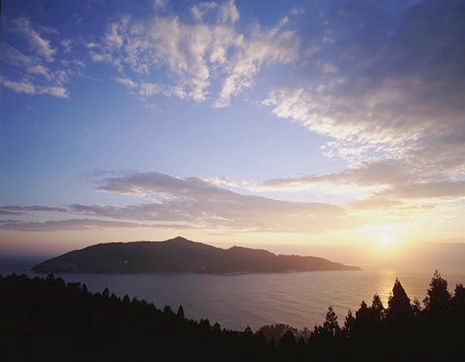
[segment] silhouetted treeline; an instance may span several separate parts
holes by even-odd
[[[350,311],[341,326],[332,307],[328,308],[325,322],[311,330],[299,331],[287,325],[266,326],[255,333],[249,328],[242,332],[223,329],[218,323],[211,324],[209,320],[194,321],[185,318],[182,305],[174,312],[168,305],[162,310],[145,301],[116,296],[107,289],[100,293],[90,293],[85,284],[68,283],[51,275],[44,279],[13,275],[0,278],[0,361],[30,361],[34,360],[61,361],[98,361],[148,360],[254,361],[465,361],[464,342],[465,288],[460,284],[456,286],[453,295],[448,291],[447,282],[435,271],[422,308],[419,301],[410,301],[400,282],[396,280],[387,307],[384,306],[376,293],[370,306],[363,301],[355,314]]]

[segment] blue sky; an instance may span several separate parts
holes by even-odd
[[[59,252],[105,241],[162,240],[179,235],[220,246],[243,245],[290,252],[318,246],[356,246],[361,250],[383,244],[402,245],[414,242],[464,242],[465,146],[465,77],[463,5],[461,1],[228,1],[208,2],[163,0],[117,1],[22,1],[2,0],[0,204],[1,248],[7,252]]]

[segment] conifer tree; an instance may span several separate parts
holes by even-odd
[[[351,332],[352,332],[356,321],[351,310],[349,308],[349,310],[344,323],[344,326],[341,332],[343,337],[348,338],[351,336]]]
[[[341,330],[337,320],[337,316],[332,306],[328,306],[328,311],[326,315],[326,319],[323,325],[324,330],[334,337],[339,337],[341,333]]]
[[[461,282],[460,284],[456,284],[455,290],[454,291],[454,295],[452,299],[452,302],[453,308],[457,309],[461,308],[465,308],[465,288]]]
[[[371,308],[373,312],[374,317],[378,320],[381,321],[384,319],[385,311],[385,309],[380,298],[378,294],[374,294]]]
[[[397,277],[394,285],[393,289],[388,301],[388,307],[386,315],[386,320],[388,324],[393,325],[397,325],[414,320],[414,315],[410,300],[405,291]]]
[[[430,287],[427,291],[427,297],[423,300],[425,307],[425,312],[435,314],[440,314],[444,313],[448,309],[448,305],[451,298],[451,295],[448,290],[448,284],[446,280],[442,278],[438,270],[435,270],[432,278],[430,283]]]
[[[184,310],[182,306],[183,305],[180,305],[177,312],[177,316],[181,318],[184,318],[185,314],[184,316]]]

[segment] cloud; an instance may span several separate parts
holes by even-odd
[[[36,93],[36,89],[34,85],[26,81],[22,82],[14,82],[6,80],[2,80],[2,85],[12,90],[17,93],[34,94]]]
[[[37,212],[67,212],[69,209],[65,207],[60,207],[40,205],[22,206],[9,206],[8,205],[0,207],[0,212],[7,214],[14,214],[16,213],[21,214]]]
[[[29,19],[25,18],[18,18],[13,20],[13,23],[16,27],[17,31],[21,33],[27,40],[32,51],[36,53],[39,56],[43,58],[48,62],[52,62],[54,59],[54,55],[57,51],[51,47],[51,41],[43,37],[33,28]]]
[[[69,219],[67,220],[53,220],[42,222],[21,222],[9,220],[0,223],[0,228],[6,230],[24,231],[33,232],[57,231],[62,230],[74,230],[78,231],[83,230],[108,229],[121,228],[138,228],[148,226],[143,224],[127,222],[114,221],[91,219]]]
[[[322,150],[328,157],[340,157],[352,167],[357,167],[364,162],[374,162],[388,158],[402,163],[411,173],[430,181],[452,179],[464,173],[465,139],[465,55],[462,50],[465,21],[461,15],[461,1],[429,1],[406,3],[358,2],[331,1],[313,9],[306,9],[302,38],[302,54],[307,54],[305,49],[312,50],[296,70],[294,77],[271,92],[263,104],[272,107],[273,113],[301,124],[309,130],[330,138]]]
[[[145,196],[146,195],[172,195],[178,198],[195,198],[201,196],[208,195],[209,198],[215,197],[226,194],[229,196],[235,194],[230,191],[218,188],[199,178],[192,177],[185,180],[172,176],[156,172],[148,172],[144,173],[136,172],[130,172],[114,177],[103,178],[100,182],[100,186],[96,188],[101,191],[131,195]]]
[[[162,93],[167,93],[171,92],[171,91],[155,83],[143,82],[140,84],[127,77],[123,78],[115,78],[115,81],[126,87],[130,93],[138,95],[141,99],[145,99],[155,94]]]
[[[212,10],[216,8],[217,8],[218,4],[214,2],[203,2],[205,3],[200,3],[191,7],[191,13],[194,19],[197,20],[202,20],[203,16]]]
[[[168,0],[153,0],[153,4],[154,8],[162,8],[166,7],[167,3],[168,5]]]
[[[155,94],[160,93],[161,89],[161,87],[156,84],[152,83],[142,83],[140,86],[140,88],[138,94],[143,98],[148,97]]]
[[[102,191],[152,198],[157,202],[132,207],[123,211],[137,214],[150,219],[167,219],[205,227],[218,228],[218,227],[253,231],[293,231],[302,232],[327,230],[337,225],[341,227],[351,227],[349,219],[344,215],[344,211],[341,207],[316,202],[300,203],[285,201],[280,201],[252,195],[244,195],[217,187],[213,184],[199,178],[193,177],[183,179],[159,173],[141,173],[135,172],[116,177],[111,177],[103,179],[98,189]]]
[[[25,215],[25,213],[20,211],[11,211],[7,209],[0,208],[0,215],[16,216]]]
[[[48,79],[52,78],[48,70],[44,66],[40,65],[35,65],[30,67],[27,70],[27,72],[34,74],[41,75]]]
[[[66,53],[70,53],[72,49],[72,47],[73,41],[70,39],[64,39],[60,41],[60,44],[63,48],[64,46],[64,52]]]
[[[62,87],[50,87],[36,86],[31,83],[27,81],[19,82],[14,82],[6,80],[2,80],[2,84],[3,86],[12,90],[17,93],[34,94],[45,94],[52,95],[59,98],[69,98],[69,93],[66,88]]]
[[[391,186],[408,181],[410,175],[405,170],[403,164],[390,160],[383,160],[374,162],[366,162],[357,167],[347,169],[339,173],[335,174],[320,175],[302,176],[294,178],[278,179],[273,179],[263,182],[263,186],[278,188],[289,188],[307,186],[314,184],[322,184],[334,186],[341,184],[353,184],[361,186]]]
[[[95,173],[90,178],[97,182],[96,189],[102,192],[138,197],[142,202],[126,205],[84,204],[74,204],[63,206],[5,206],[0,209],[0,214],[11,218],[0,222],[0,228],[9,230],[36,231],[68,230],[106,228],[185,228],[209,230],[224,230],[248,232],[277,232],[310,233],[315,236],[363,228],[367,225],[398,224],[409,225],[417,220],[414,211],[422,213],[422,218],[427,224],[434,220],[434,213],[448,212],[463,202],[464,182],[444,182],[411,184],[402,182],[404,175],[398,171],[394,163],[386,173],[393,171],[394,177],[385,179],[375,171],[383,165],[378,164],[345,171],[340,174],[303,178],[297,182],[307,183],[307,187],[320,183],[326,183],[326,187],[342,182],[350,182],[369,188],[384,182],[384,188],[372,192],[359,199],[335,205],[319,202],[298,202],[278,200],[255,195],[237,193],[217,186],[218,180],[205,180],[197,177],[181,178],[155,172],[127,172],[119,174]],[[285,185],[285,180],[274,180],[269,183],[275,187]],[[288,180],[289,185],[298,181]]]
[[[63,87],[43,87],[45,88],[41,88],[39,92],[41,94],[47,94],[52,95],[59,98],[67,98],[69,97],[69,93],[67,89]]]
[[[1,81],[3,86],[17,93],[22,93],[32,95],[45,94],[60,98],[69,98],[69,92],[66,87],[70,74],[77,75],[81,74],[78,68],[82,68],[84,64],[81,60],[61,58],[59,63],[66,68],[58,67],[57,60],[58,50],[52,47],[52,41],[43,37],[41,33],[58,36],[59,32],[52,28],[34,26],[28,18],[15,18],[4,27],[6,35],[2,41],[2,57],[5,71]],[[19,39],[24,40],[28,46],[21,51],[9,43],[20,43],[15,35],[19,35]],[[72,41],[64,38],[60,43],[65,48],[64,53],[70,53]]]
[[[130,89],[132,89],[138,87],[138,84],[129,78],[125,77],[127,78],[115,78],[115,81],[125,86]]]
[[[275,200],[259,196],[243,195],[217,187],[201,179],[194,177],[183,179],[159,173],[146,173],[133,172],[114,177],[107,177],[100,180],[98,190],[141,197],[148,201],[135,205],[93,205],[76,204],[54,208],[33,206],[29,207],[12,206],[3,208],[7,215],[12,212],[18,213],[18,217],[22,217],[22,213],[27,213],[29,218],[31,213],[49,219],[57,212],[62,215],[58,220],[51,220],[45,224],[29,220],[4,221],[2,228],[20,230],[36,230],[68,227],[72,229],[83,223],[87,227],[96,227],[110,221],[129,223],[128,227],[168,227],[178,226],[196,228],[283,232],[287,231],[306,232],[321,232],[337,226],[352,228],[350,221],[342,207],[320,203],[299,203]],[[78,217],[84,217],[86,221],[76,221]],[[69,220],[61,220],[66,216]],[[113,224],[108,223],[108,228]],[[43,214],[48,213],[49,217]]]
[[[301,7],[295,7],[290,10],[290,13],[293,15],[300,15],[304,13],[305,12],[305,8]]]
[[[245,89],[251,86],[253,82],[253,78],[264,65],[281,64],[288,64],[296,60],[298,54],[299,42],[297,38],[293,32],[280,29],[285,22],[275,27],[268,30],[257,26],[253,30],[248,39],[241,39],[240,46],[232,61],[228,63],[227,70],[228,75],[224,81],[219,97],[215,104],[216,107],[223,107],[229,105],[231,98],[238,95]]]
[[[382,160],[373,162],[366,162],[357,167],[347,169],[339,173],[323,175],[313,175],[269,180],[262,182],[261,187],[267,190],[314,190],[327,195],[336,195],[345,193],[352,198],[346,202],[348,206],[366,207],[371,208],[375,205],[381,208],[388,208],[403,205],[410,205],[420,200],[425,203],[450,200],[458,201],[463,200],[465,193],[465,181],[437,180],[428,180],[409,168],[407,164],[391,160]]]
[[[215,106],[219,107],[228,105],[231,99],[253,85],[253,77],[263,68],[276,64],[289,64],[297,58],[299,42],[295,33],[286,28],[286,22],[281,22],[270,28],[265,28],[255,23],[250,34],[239,31],[235,27],[240,15],[234,1],[227,1],[219,4],[215,3],[198,4],[191,8],[192,20],[169,15],[163,16],[155,15],[142,20],[136,20],[128,16],[123,16],[117,20],[108,23],[106,32],[98,45],[94,44],[90,54],[94,61],[111,63],[121,72],[127,74],[133,73],[141,79],[137,83],[155,83],[163,89],[163,93],[198,102],[204,101],[212,97],[216,98]],[[156,77],[157,81],[150,80],[162,73],[166,76],[160,81],[160,75]]]
[[[32,57],[29,57],[24,54],[8,44],[9,43],[4,43],[6,44],[2,44],[2,56],[5,61],[10,64],[20,67],[27,67],[33,65],[34,62]]]
[[[222,23],[235,23],[239,20],[240,16],[234,0],[229,0],[220,7],[220,11],[219,18]]]
[[[381,196],[388,196],[392,198],[404,199],[415,198],[422,198],[426,199],[437,198],[443,200],[451,199],[462,200],[465,198],[465,181],[456,181],[452,182],[445,181],[441,182],[433,182],[425,183],[407,184],[399,186],[390,190],[382,191]]]

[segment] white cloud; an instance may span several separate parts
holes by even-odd
[[[213,2],[203,2],[205,3],[200,3],[196,5],[192,6],[191,11],[192,15],[195,20],[201,20],[204,15],[210,11],[215,8],[217,8],[218,4]]]
[[[121,84],[125,86],[130,89],[132,89],[138,87],[138,84],[129,78],[125,77],[127,78],[115,78],[115,82],[116,81]]]
[[[123,208],[106,207],[90,208],[83,206],[77,208],[81,210],[85,209],[93,215],[102,215],[120,218],[134,217],[135,219],[184,222],[199,227],[208,226],[214,228],[218,227],[256,231],[315,231],[330,228],[330,224],[350,227],[343,215],[344,211],[340,207],[318,203],[298,203],[274,200],[262,197],[240,194],[217,187],[207,181],[194,177],[183,179],[154,172],[148,173],[139,173],[135,172],[103,179],[98,189],[102,191],[144,197],[149,197],[158,201],[137,206],[133,205]]]
[[[111,58],[108,57],[105,57],[104,55],[94,52],[90,52],[92,60],[96,62],[100,62],[107,61]]]
[[[74,204],[64,207],[16,206],[7,206],[0,209],[4,215],[15,216],[15,220],[5,220],[0,223],[0,228],[7,229],[32,231],[72,229],[79,227],[98,227],[102,224],[106,227],[119,227],[118,223],[122,223],[121,227],[171,227],[182,227],[238,230],[286,232],[290,231],[303,232],[321,232],[337,226],[351,228],[350,220],[341,207],[319,203],[299,203],[279,201],[257,196],[247,196],[216,187],[196,177],[182,179],[154,172],[152,173],[129,173],[119,176],[102,179],[98,190],[108,192],[126,194],[148,198],[149,202],[123,206],[92,204]],[[40,215],[49,222],[34,222],[35,217]],[[55,212],[61,215],[56,219],[50,220]]]
[[[58,85],[62,85],[68,82],[68,75],[66,71],[62,69],[60,70],[56,70],[53,75],[54,79],[57,84]]]
[[[162,87],[157,84],[148,82],[143,82],[139,84],[127,77],[122,78],[115,78],[115,81],[123,85],[133,94],[137,94],[141,99],[145,99],[153,95],[163,92]]]
[[[47,94],[52,95],[59,98],[67,98],[69,97],[69,93],[66,88],[57,86],[55,87],[44,87],[39,89],[39,93],[42,94]]]
[[[163,8],[167,6],[168,2],[168,0],[153,0],[154,9],[155,8]]]
[[[51,220],[43,222],[33,221],[22,221],[18,222],[9,220],[0,223],[0,229],[9,230],[13,230],[35,232],[42,232],[62,230],[88,230],[103,229],[126,228],[133,228],[148,227],[153,225],[148,225],[139,223],[93,219],[68,219],[66,220]]]
[[[424,203],[451,200],[458,201],[464,199],[465,182],[440,179],[427,179],[410,168],[408,164],[392,160],[384,160],[373,162],[366,162],[355,168],[348,169],[336,174],[300,176],[299,177],[267,180],[257,187],[266,190],[293,191],[298,190],[317,191],[328,196],[349,195],[348,206],[353,206],[371,208],[375,205],[379,208],[395,208],[400,205],[410,205],[420,200]]]
[[[17,93],[22,93],[34,95],[35,94],[46,94],[54,96],[60,98],[68,98],[69,94],[66,88],[55,86],[57,87],[38,86],[31,83],[27,81],[19,82],[10,81],[6,80],[2,80],[2,84],[3,86],[12,90]]]
[[[54,59],[54,55],[56,52],[56,50],[52,48],[50,40],[47,39],[41,36],[38,32],[34,30],[29,19],[25,18],[16,18],[13,22],[16,26],[17,30],[28,40],[30,48],[43,58],[48,62],[52,62]]]
[[[34,85],[28,82],[17,82],[5,80],[2,80],[2,85],[8,88],[13,90],[14,92],[19,93],[34,94],[36,93],[36,89]]]
[[[225,80],[219,97],[215,104],[216,107],[221,107],[229,105],[231,98],[242,92],[246,88],[250,87],[253,81],[253,78],[264,65],[281,64],[287,64],[296,60],[298,56],[299,46],[299,41],[295,33],[281,29],[282,23],[275,27],[270,29],[263,29],[257,25],[248,38],[240,37],[238,39],[237,51],[228,62],[227,71],[228,75]]]
[[[97,182],[99,191],[128,195],[140,198],[141,202],[129,205],[73,204],[66,206],[4,206],[0,208],[0,213],[12,219],[0,221],[0,229],[37,231],[72,230],[79,228],[147,227],[151,228],[172,227],[200,228],[255,232],[288,232],[320,234],[330,233],[335,230],[356,230],[368,225],[379,225],[386,224],[409,225],[415,221],[416,214],[420,212],[426,224],[439,212],[450,212],[450,207],[459,209],[465,182],[438,182],[410,184],[401,182],[403,175],[393,163],[385,173],[393,172],[394,176],[384,183],[390,186],[365,198],[336,205],[314,202],[302,202],[280,201],[264,197],[242,194],[221,188],[215,185],[233,183],[230,179],[215,178],[212,182],[193,177],[183,179],[155,172],[127,172],[122,174],[94,173],[92,179]],[[369,186],[381,184],[384,178],[376,172],[384,165],[378,164],[351,170],[334,175],[308,177],[301,180],[288,180],[310,184],[351,182]],[[449,201],[449,206],[444,208],[445,202]],[[37,219],[49,221],[39,223]]]
[[[290,13],[293,15],[300,15],[304,13],[305,11],[305,9],[301,7],[295,7],[290,10]]]
[[[152,83],[142,83],[140,86],[140,88],[138,94],[142,97],[148,97],[155,94],[159,93],[161,91],[160,87],[156,84]]]
[[[105,41],[107,45],[113,48],[117,49],[122,47],[123,43],[124,40],[122,35],[122,31],[126,31],[126,26],[128,19],[127,18],[123,19],[118,23],[111,23],[108,27],[108,29],[105,37]]]
[[[141,21],[125,16],[108,24],[107,30],[100,45],[92,44],[91,55],[94,61],[104,61],[112,64],[124,73],[134,72],[141,75],[141,82],[154,83],[151,79],[157,71],[166,73],[161,82],[157,76],[157,84],[163,89],[165,94],[191,99],[200,102],[212,97],[218,98],[214,106],[224,106],[230,103],[231,98],[238,95],[253,84],[253,78],[262,68],[276,64],[287,64],[297,59],[299,43],[296,34],[286,29],[287,23],[285,18],[273,28],[263,28],[258,25],[254,26],[251,35],[246,35],[236,30],[235,25],[240,16],[234,1],[228,1],[221,4],[211,3],[197,4],[190,9],[195,22],[191,23],[176,16],[162,16],[156,15]],[[212,91],[219,86],[223,89],[215,96]],[[216,17],[216,21],[210,20]]]
[[[342,157],[352,167],[358,167],[364,162],[374,162],[389,158],[401,163],[409,170],[409,175],[425,181],[451,181],[465,173],[465,122],[465,108],[464,53],[458,50],[463,41],[461,34],[465,31],[465,21],[458,15],[459,5],[455,2],[444,3],[432,1],[426,1],[413,5],[408,3],[400,15],[378,8],[379,4],[354,4],[350,11],[337,2],[330,2],[323,11],[307,9],[308,27],[302,37],[302,54],[306,56],[295,76],[290,75],[290,80],[271,92],[263,104],[270,106],[276,115],[298,122],[311,131],[330,137],[323,151],[330,157]],[[428,15],[434,20],[433,24],[427,22]]]
[[[58,55],[57,50],[52,47],[52,42],[41,35],[43,33],[58,36],[59,32],[56,29],[32,24],[30,20],[26,18],[18,18],[9,23],[13,26],[9,31],[19,34],[27,41],[28,47],[22,52],[17,49],[6,42],[2,43],[3,52],[5,63],[15,70],[10,73],[15,75],[16,80],[11,79],[11,75],[2,79],[2,85],[6,88],[10,89],[17,93],[22,93],[34,95],[45,94],[60,98],[69,98],[69,92],[66,87],[70,74],[81,74],[76,68],[84,66],[83,62],[79,60],[62,58],[58,64],[54,59]],[[64,48],[64,53],[70,53],[72,41],[69,39],[60,40],[60,43]],[[66,70],[56,66],[59,64],[66,67]]]
[[[437,102],[431,101],[425,103],[420,101],[426,85],[421,88],[411,88],[409,78],[380,84],[365,94],[339,96],[333,87],[322,87],[314,89],[283,90],[273,92],[264,104],[273,106],[273,112],[278,116],[295,120],[310,130],[334,138],[325,146],[325,151],[329,156],[334,155],[340,156],[353,165],[357,165],[363,160],[374,160],[386,157],[392,157],[407,163],[410,167],[423,175],[450,171],[461,173],[464,169],[461,159],[465,154],[465,145],[457,142],[465,137],[465,126],[462,121],[465,114],[463,110],[450,108]]]
[[[43,66],[38,64],[30,67],[28,67],[26,71],[30,73],[35,74],[41,75],[49,79],[51,77],[48,70]]]
[[[89,49],[93,49],[101,47],[98,45],[100,44],[98,44],[94,42],[85,42],[84,40],[84,45]]]
[[[27,56],[15,48],[11,46],[7,43],[2,43],[2,56],[5,61],[6,62],[10,64],[14,65],[18,67],[27,67],[32,66],[34,62],[32,57]]]
[[[70,39],[64,39],[60,41],[60,45],[65,48],[65,50],[64,48],[65,53],[70,53],[72,49],[72,47],[73,41]]]
[[[235,0],[229,0],[220,6],[220,12],[219,17],[221,22],[226,23],[230,22],[231,23],[235,23],[239,20],[240,16],[240,15],[235,4]]]

